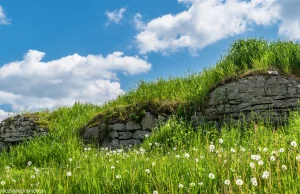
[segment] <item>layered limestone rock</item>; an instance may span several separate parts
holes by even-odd
[[[5,119],[5,120],[0,123],[0,150],[6,149],[9,145],[13,145],[17,143],[23,142],[31,139],[37,136],[46,135],[48,130],[41,127],[28,117],[21,115],[17,115],[17,116]]]
[[[286,122],[289,112],[289,111],[297,109],[298,105],[298,100],[300,97],[300,81],[290,78],[274,75],[258,75],[242,78],[214,89],[211,93],[210,92],[208,106],[204,113],[205,120],[214,121],[228,119],[238,119],[242,116],[247,121],[254,119],[260,119],[276,124]]]
[[[150,135],[153,128],[155,128],[158,124],[158,119],[156,118],[148,112],[142,119],[140,122],[130,121],[125,122],[127,123],[118,123],[110,125],[103,124],[99,124],[98,126],[86,129],[84,134],[83,139],[88,142],[98,142],[101,146],[106,147],[112,148],[127,147],[138,145],[140,145],[146,137]]]

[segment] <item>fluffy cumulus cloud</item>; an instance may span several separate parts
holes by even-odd
[[[59,59],[45,62],[41,61],[45,57],[45,53],[35,50],[29,50],[21,61],[17,61],[5,64],[0,69],[0,104],[7,104],[11,105],[14,111],[31,110],[36,110],[44,108],[51,109],[61,105],[72,105],[75,101],[88,102],[92,102],[98,104],[102,104],[108,100],[115,98],[116,96],[124,93],[118,80],[118,73],[125,73],[128,75],[134,75],[148,72],[151,68],[151,64],[144,60],[136,56],[124,56],[122,52],[115,52],[106,56],[96,55],[81,56],[77,54],[70,55]],[[5,112],[1,112],[2,117]]]
[[[187,10],[174,15],[168,14],[154,19],[145,24],[141,20],[141,15],[136,15],[135,19],[135,23],[140,32],[136,35],[136,39],[140,52],[144,54],[151,51],[158,52],[173,52],[187,47],[192,53],[206,46],[228,37],[240,34],[256,26],[279,25],[279,33],[286,36],[290,39],[300,39],[299,27],[300,25],[299,13],[300,1],[296,0],[287,0],[285,1],[273,0],[189,0],[178,0],[178,2],[187,5]]]
[[[124,16],[125,11],[126,13],[126,8],[122,8],[120,9],[118,11],[118,9],[111,12],[107,11],[105,12],[107,13],[105,13],[108,19],[109,23],[113,22],[118,24],[122,19]]]
[[[1,24],[4,25],[10,24],[9,18],[8,20],[5,14],[4,11],[4,10],[0,4],[0,26]]]

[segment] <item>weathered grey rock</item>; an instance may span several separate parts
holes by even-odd
[[[86,129],[84,135],[83,134],[83,139],[87,141],[98,140],[99,138],[99,131],[98,127],[94,127]]]
[[[122,123],[116,123],[118,124],[111,125],[110,124],[108,128],[110,129],[108,130],[119,131],[125,131],[125,125]]]
[[[235,119],[239,119],[243,114],[246,120],[250,121],[252,112],[256,114],[256,117],[262,117],[262,119],[268,118],[272,121],[277,122],[285,116],[281,115],[288,115],[289,110],[295,110],[298,106],[298,100],[300,97],[300,81],[272,74],[273,75],[260,75],[245,77],[219,87],[212,91],[209,95],[210,99],[204,112],[205,117],[207,121],[212,121],[223,120],[227,117]],[[192,123],[197,123],[198,118],[194,115],[192,118]],[[264,114],[265,110],[272,110],[273,114]]]
[[[117,139],[113,139],[111,143],[111,146],[114,147],[118,147],[119,145],[119,140]]]
[[[126,139],[124,140],[132,138],[133,134],[130,132],[119,132],[119,138],[120,140],[123,139],[121,140]]]
[[[141,130],[137,131],[133,134],[133,138],[138,139],[145,139],[146,137],[145,138],[146,135],[150,136],[151,133],[147,131],[139,131]]]
[[[156,127],[158,123],[157,122],[155,118],[150,114],[152,113],[147,112],[146,114],[141,121],[141,123],[143,130],[150,130]]]
[[[108,136],[112,139],[115,139],[119,137],[119,133],[116,131],[113,131],[109,132]]]
[[[126,131],[133,131],[141,129],[141,125],[140,124],[133,121],[128,121],[126,124]]]
[[[140,145],[141,143],[142,142],[138,139],[130,139],[128,140],[120,140],[119,143],[120,146],[126,146],[124,147],[131,146]]]

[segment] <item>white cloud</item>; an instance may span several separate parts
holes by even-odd
[[[206,46],[226,38],[243,33],[258,25],[262,26],[279,25],[279,34],[286,36],[290,39],[296,40],[300,40],[300,13],[298,10],[300,7],[300,1],[298,0],[247,0],[178,0],[179,3],[183,3],[187,5],[187,9],[175,15],[169,14],[153,19],[142,27],[140,32],[135,36],[140,53],[144,54],[152,51],[157,52],[165,53],[177,51],[181,49],[189,49],[192,53]],[[141,20],[138,20],[137,24],[140,24]],[[141,17],[136,18],[141,19]]]
[[[8,117],[13,115],[13,113],[9,112],[5,112],[5,111],[0,109],[0,122],[7,118],[8,118]]]
[[[102,104],[108,100],[112,99],[121,94],[124,93],[118,81],[118,73],[126,72],[129,75],[133,75],[148,72],[151,68],[151,64],[144,60],[136,56],[124,56],[122,52],[115,52],[106,56],[96,55],[81,56],[77,54],[70,55],[62,58],[45,62],[41,61],[46,54],[36,50],[29,50],[25,55],[23,60],[4,64],[0,69],[0,104],[10,104],[14,111],[31,110],[37,110],[43,108],[51,109],[61,105],[72,105],[75,101],[88,102],[92,102],[98,104]]]
[[[125,11],[126,13],[126,8],[120,8],[122,9],[117,10],[119,9],[112,11],[114,12],[110,12],[106,11],[106,13],[105,13],[108,18],[109,22],[113,22],[118,24],[124,16]]]
[[[7,19],[7,18],[1,5],[0,6],[0,26],[1,24],[6,25],[10,24],[10,19]]]
[[[145,28],[145,25],[142,20],[143,18],[141,14],[140,13],[136,13],[138,14],[135,14],[133,22],[135,27],[137,30],[141,30]]]

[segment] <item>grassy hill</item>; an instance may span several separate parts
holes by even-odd
[[[199,73],[188,74],[183,77],[171,77],[167,80],[163,79],[158,79],[152,82],[141,82],[137,88],[101,106],[77,103],[70,107],[61,107],[51,112],[45,111],[29,115],[42,124],[48,126],[51,132],[49,135],[11,148],[10,152],[4,152],[0,154],[0,182],[2,187],[8,189],[39,189],[49,193],[152,193],[156,191],[160,193],[261,193],[265,192],[274,193],[298,193],[300,189],[300,153],[295,143],[300,143],[300,117],[298,112],[293,113],[290,119],[289,126],[274,131],[272,127],[259,124],[253,124],[242,134],[237,127],[224,126],[220,135],[216,133],[213,127],[206,126],[206,130],[211,132],[203,134],[199,131],[193,131],[186,118],[202,107],[206,101],[208,93],[220,83],[240,77],[246,74],[262,74],[269,70],[276,70],[288,76],[300,76],[300,45],[292,42],[277,41],[272,43],[262,39],[248,39],[234,42],[230,47],[226,55],[220,58],[216,65]],[[80,137],[83,125],[92,125],[102,119],[111,122],[133,118],[138,119],[144,111],[150,111],[157,114],[170,113],[174,115],[166,124],[155,129],[154,133],[143,144],[141,148],[126,152],[120,150],[116,151],[102,150],[92,145],[84,145]]]

